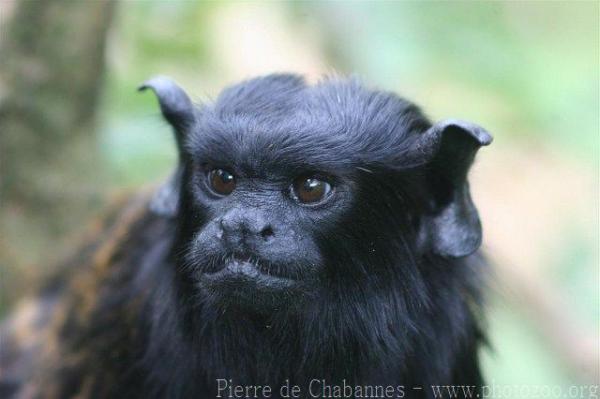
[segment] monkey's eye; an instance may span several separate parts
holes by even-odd
[[[219,195],[225,196],[230,194],[234,190],[236,186],[235,176],[227,171],[222,169],[212,169],[208,174],[208,184],[212,191]]]
[[[292,186],[292,193],[294,198],[299,202],[305,204],[314,204],[322,201],[329,196],[332,190],[332,186],[327,182],[314,176],[304,176],[295,180]]]

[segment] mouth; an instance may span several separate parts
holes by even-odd
[[[259,313],[280,310],[292,311],[299,309],[317,294],[318,280],[315,267],[307,271],[307,265],[299,263],[280,263],[272,262],[253,256],[231,255],[212,264],[211,270],[205,270],[197,275],[197,283],[200,289],[206,294],[205,299],[220,306],[230,306],[253,310]]]
[[[275,265],[252,256],[244,255],[236,255],[226,258],[221,267],[218,271],[203,273],[202,280],[209,285],[219,285],[238,286],[252,284],[256,289],[268,290],[288,288],[296,283],[295,279],[283,273],[282,269],[279,265]]]

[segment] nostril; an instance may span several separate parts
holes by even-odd
[[[267,239],[273,236],[274,234],[274,232],[271,226],[267,226],[261,230],[260,234],[263,239]]]

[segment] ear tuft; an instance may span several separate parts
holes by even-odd
[[[492,143],[493,137],[483,128],[473,123],[456,119],[446,119],[436,124],[433,128],[438,134],[442,134],[449,129],[454,129],[459,130],[476,141],[479,146],[486,146]]]
[[[183,170],[182,161],[184,157],[183,144],[183,137],[186,133],[188,128],[194,124],[196,120],[195,108],[186,93],[173,81],[166,77],[159,76],[150,79],[142,84],[137,91],[143,91],[150,89],[155,93],[158,99],[163,116],[170,124],[173,128],[179,151],[180,159],[179,165],[173,174],[157,191],[151,201],[150,208],[154,213],[167,217],[175,217],[178,213]]]
[[[418,153],[426,160],[427,181],[433,197],[431,209],[424,219],[420,236],[423,245],[429,250],[443,257],[461,257],[469,255],[476,251],[481,244],[482,238],[481,225],[477,211],[472,201],[467,180],[467,175],[476,153],[481,146],[489,145],[493,140],[491,135],[483,128],[472,123],[454,119],[448,119],[436,124],[424,133],[417,144]]]
[[[158,99],[162,113],[165,118],[174,128],[179,136],[182,130],[191,125],[195,119],[194,106],[185,91],[178,86],[174,81],[169,78],[161,76],[157,76],[148,80],[137,88],[141,92],[150,89],[155,93]]]

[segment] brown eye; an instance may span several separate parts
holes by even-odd
[[[331,185],[326,181],[313,177],[302,177],[295,181],[292,188],[294,197],[300,202],[306,204],[311,204],[319,202],[326,198],[330,193],[332,189]]]
[[[235,188],[236,184],[234,175],[222,169],[212,169],[208,174],[208,182],[210,187],[216,194],[223,195],[229,195]]]

